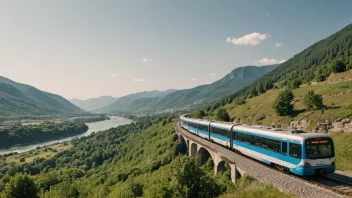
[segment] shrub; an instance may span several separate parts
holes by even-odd
[[[346,67],[344,63],[338,60],[336,60],[332,61],[329,65],[329,69],[330,67],[331,72],[336,73],[344,72]]]
[[[322,96],[318,94],[315,94],[314,91],[310,90],[304,97],[304,101],[303,101],[306,107],[311,110],[315,110],[322,109],[324,107],[323,102]]]
[[[216,120],[221,121],[228,122],[230,121],[230,117],[227,111],[225,110],[227,109],[221,108],[217,109],[214,113],[213,119],[214,118]]]
[[[280,116],[289,115],[293,112],[293,106],[291,103],[291,102],[294,97],[293,93],[290,90],[286,89],[280,93],[278,97],[274,102],[273,107],[278,115]]]

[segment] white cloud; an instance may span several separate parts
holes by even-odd
[[[211,73],[210,76],[215,76],[217,74],[215,73]]]
[[[142,61],[146,63],[149,62],[151,62],[153,60],[149,58],[143,58]]]
[[[144,81],[144,79],[140,78],[136,79],[132,79],[132,82],[137,83],[145,82]]]
[[[277,60],[273,58],[261,58],[263,59],[254,62],[255,64],[264,65],[276,64],[280,64],[286,61],[287,60],[282,59],[284,60]]]
[[[257,45],[261,43],[262,41],[267,39],[271,37],[270,36],[269,34],[262,34],[257,32],[253,32],[255,33],[248,34],[238,38],[228,37],[226,40],[226,42],[231,43],[235,45]]]
[[[270,14],[270,12],[266,12],[265,16],[269,16]]]
[[[194,81],[197,79],[194,78],[190,80]]]
[[[111,77],[116,77],[116,74],[110,74]]]
[[[275,44],[275,47],[280,47],[284,44],[282,43],[279,43]]]

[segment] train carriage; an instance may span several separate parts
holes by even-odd
[[[304,175],[327,174],[335,172],[335,156],[333,142],[329,135],[314,133],[309,133],[299,130],[287,130],[262,126],[236,125],[229,123],[202,120],[189,118],[182,116],[180,118],[180,125],[192,133],[207,139],[240,152],[245,155],[285,171],[304,176]]]

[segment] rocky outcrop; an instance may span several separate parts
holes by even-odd
[[[352,133],[352,119],[346,118],[344,119],[337,119],[333,121],[331,120],[323,120],[318,122],[317,125],[317,126],[313,132],[324,133],[333,132],[337,132]],[[309,127],[311,123],[308,119],[308,121],[304,119],[303,120],[293,121],[290,124],[289,128],[292,129],[296,129],[309,130]]]

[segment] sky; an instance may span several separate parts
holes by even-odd
[[[274,0],[213,1],[207,0],[128,0],[124,1],[116,0],[111,1],[105,0],[98,1],[82,0],[0,0],[0,75],[22,83],[31,85],[39,89],[60,95],[68,99],[77,98],[83,99],[108,95],[116,97],[142,91],[191,88],[198,85],[211,83],[221,78],[235,68],[248,65],[264,65],[284,62],[307,47],[352,23],[352,1],[348,0],[325,1],[303,0],[290,1]]]

